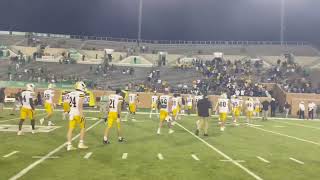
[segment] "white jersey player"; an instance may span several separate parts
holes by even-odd
[[[124,138],[121,136],[121,132],[120,128],[121,128],[120,124],[120,120],[121,110],[122,104],[124,100],[122,96],[120,95],[122,90],[118,89],[116,90],[116,94],[112,94],[109,96],[108,117],[107,126],[105,129],[103,141],[104,144],[110,144],[109,137],[109,132],[115,122],[117,125],[118,140],[119,142],[123,142]]]
[[[18,135],[22,135],[22,126],[24,122],[27,118],[29,118],[31,122],[32,132],[33,135],[35,132],[35,127],[34,112],[35,108],[34,103],[34,90],[35,86],[32,84],[27,84],[26,86],[26,90],[21,93],[21,102],[22,106],[20,110],[20,116],[19,127]]]
[[[224,131],[225,127],[225,123],[227,119],[227,115],[229,111],[229,99],[228,99],[226,94],[224,93],[223,93],[218,100],[217,105],[216,103],[216,108],[215,108],[216,110],[219,114],[220,126],[220,130],[223,131]]]
[[[169,114],[171,113],[172,107],[172,97],[168,95],[169,93],[169,89],[167,88],[166,87],[164,95],[161,95],[159,99],[160,111],[160,120],[159,127],[157,131],[157,134],[159,134],[161,133],[161,129],[163,125],[163,121],[167,120],[169,129],[169,134],[173,133],[174,131],[172,130],[171,119],[172,119]]]
[[[156,93],[156,91],[153,96],[151,98],[151,107],[150,116],[150,120],[152,117],[153,111],[155,111],[157,115],[158,113],[158,101],[159,97]]]
[[[48,120],[48,126],[50,126],[54,125],[51,120],[53,112],[53,111],[55,104],[53,103],[54,93],[53,86],[54,88],[53,84],[49,84],[48,87],[48,89],[44,91],[44,96],[45,102],[44,104],[45,110],[47,114],[44,118],[40,119],[40,124],[43,124],[44,120]]]
[[[83,105],[86,89],[86,85],[82,82],[81,81],[76,83],[75,87],[75,91],[70,92],[69,95],[70,102],[69,123],[69,127],[67,135],[67,151],[73,150],[77,149],[72,146],[72,133],[77,124],[79,124],[80,128],[80,140],[78,146],[79,149],[87,149],[88,147],[84,144],[85,126],[85,119],[83,111]]]

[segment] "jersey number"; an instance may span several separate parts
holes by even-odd
[[[74,107],[75,109],[76,105],[76,99],[77,98],[73,97],[74,98],[70,97],[70,107]]]
[[[220,102],[219,105],[221,107],[226,107],[226,102]]]
[[[110,108],[115,108],[115,100],[111,99],[110,98],[109,107]]]

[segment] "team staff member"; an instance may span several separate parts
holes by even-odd
[[[69,93],[70,103],[69,122],[69,126],[67,136],[67,151],[75,150],[76,148],[72,146],[72,133],[75,128],[78,123],[80,127],[80,140],[78,146],[79,149],[86,149],[89,147],[84,144],[85,128],[85,119],[83,111],[83,105],[86,89],[86,85],[81,81],[76,83],[75,87],[75,91],[73,91]]]
[[[109,95],[108,117],[107,126],[105,129],[103,141],[104,144],[110,144],[109,137],[109,132],[113,125],[113,123],[116,123],[117,125],[118,141],[123,143],[124,139],[121,134],[120,117],[121,112],[122,104],[124,100],[122,96],[121,95],[121,90],[119,89],[117,89],[115,94],[113,94]]]
[[[304,116],[305,112],[305,105],[303,101],[299,103],[299,119],[305,119],[305,114]]]
[[[5,99],[5,88],[1,88],[0,91],[0,113],[4,112],[3,111]]]
[[[199,122],[196,123],[197,127],[197,128],[195,132],[196,135],[199,135],[199,133],[202,129],[204,133],[204,136],[208,136],[208,130],[209,124],[208,122],[211,115],[212,104],[209,100],[205,94],[203,97],[203,98],[198,101],[197,105],[197,109],[198,115],[200,119]]]
[[[18,135],[22,135],[22,126],[26,118],[29,118],[31,122],[32,132],[33,135],[35,132],[35,126],[34,113],[35,109],[34,100],[34,90],[35,86],[32,84],[27,84],[26,86],[26,90],[21,93],[21,100],[22,108],[20,109],[20,113],[19,130],[17,134]]]

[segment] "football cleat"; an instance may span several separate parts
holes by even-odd
[[[40,125],[42,125],[44,121],[44,118],[41,118],[40,121]]]
[[[170,128],[168,133],[170,134],[174,133],[174,130],[171,129]]]
[[[50,121],[48,122],[48,126],[54,126],[55,124]]]
[[[199,133],[199,131],[198,128],[195,132],[195,136],[196,134],[198,137]]]
[[[220,127],[220,130],[223,131],[225,130],[225,127]]]
[[[84,145],[84,143],[79,143],[78,146],[79,149],[88,149],[88,146]]]
[[[103,140],[103,144],[110,144],[110,141],[106,140]]]
[[[208,134],[204,134],[204,136],[208,136]]]
[[[32,130],[31,133],[34,134],[36,133],[35,130]]]
[[[22,131],[18,131],[17,134],[19,136],[23,135]]]
[[[67,151],[72,151],[78,149],[76,148],[71,145],[67,145]]]
[[[158,135],[162,134],[160,132],[160,128],[158,128],[157,133]]]
[[[124,138],[122,137],[121,136],[118,140],[118,142],[124,142]]]

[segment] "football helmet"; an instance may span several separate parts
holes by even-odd
[[[84,82],[80,81],[78,81],[77,83],[76,81],[75,88],[75,89],[80,91],[85,92],[86,90],[86,86]]]
[[[29,92],[30,91],[34,92],[35,86],[34,84],[30,83],[29,82],[26,86],[26,88]]]

